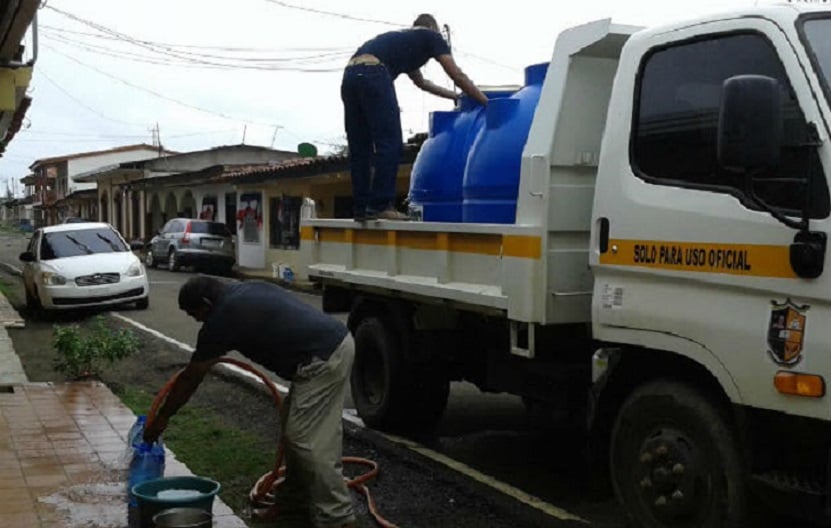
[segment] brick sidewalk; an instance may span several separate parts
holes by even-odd
[[[77,382],[64,384],[38,383],[0,386],[0,528],[119,528],[127,525],[125,453],[127,433],[136,418],[105,385],[95,382]],[[245,524],[217,496],[213,508],[214,528],[246,528]],[[190,471],[167,450],[165,476],[191,475]]]

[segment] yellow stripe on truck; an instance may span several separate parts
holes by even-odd
[[[781,278],[797,278],[790,265],[789,246],[742,244],[700,243],[661,241],[623,240],[610,240],[608,252],[600,255],[600,265],[633,266],[691,272],[715,273],[750,276]]]
[[[411,249],[479,254],[495,256],[499,255],[518,258],[540,259],[542,255],[542,243],[539,236],[469,233],[457,233],[414,231],[371,230],[344,228],[319,228],[304,225],[301,229],[301,240],[315,242],[315,232],[317,232],[317,241],[329,243],[354,243],[358,244],[392,246]]]

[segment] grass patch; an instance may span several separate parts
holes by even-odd
[[[185,462],[194,474],[216,480],[222,484],[221,497],[238,515],[245,511],[248,504],[248,493],[258,478],[273,467],[276,445],[264,442],[252,434],[224,423],[218,415],[211,411],[192,405],[186,405],[171,419],[163,437],[166,446],[176,454],[177,459]],[[153,395],[145,391],[130,387],[113,389],[125,404],[136,414],[146,414],[152,403]]]
[[[2,278],[0,278],[0,294],[1,294],[7,298],[10,296],[10,285]]]

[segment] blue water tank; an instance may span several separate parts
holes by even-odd
[[[463,177],[463,221],[482,223],[515,223],[522,150],[526,142],[549,63],[528,66],[525,70],[525,82],[524,87],[508,98],[491,101],[485,111],[485,126],[479,130],[471,146]]]
[[[463,200],[462,187],[464,170],[468,154],[473,141],[478,131],[484,124],[484,107],[467,95],[462,95],[456,109],[449,111],[436,111],[431,113],[430,118],[429,136],[422,146],[412,168],[409,196],[411,205],[422,210],[422,219],[426,221],[462,222],[462,206]],[[515,87],[504,89],[487,89],[483,91],[489,99],[505,98],[516,92]]]

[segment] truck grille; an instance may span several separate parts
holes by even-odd
[[[120,275],[117,273],[100,273],[78,277],[74,280],[77,286],[88,286],[118,283],[120,280]]]

